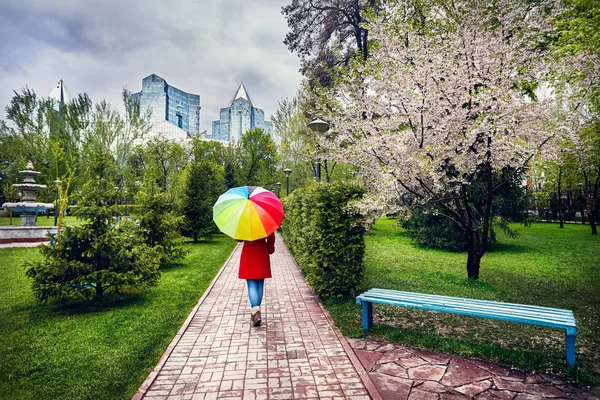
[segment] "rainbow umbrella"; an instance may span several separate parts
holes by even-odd
[[[261,187],[253,186],[243,186],[230,189],[219,197],[213,207],[213,219],[220,230],[232,238],[240,240],[251,241],[267,237],[279,227],[284,217],[283,205],[278,197],[273,193]]]

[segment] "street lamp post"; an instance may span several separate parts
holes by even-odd
[[[54,226],[57,226],[58,218],[58,211],[59,213],[58,206],[58,196],[59,188],[61,187],[62,183],[62,181],[58,179],[54,181],[56,187],[55,194],[55,200],[54,219]]]
[[[118,186],[114,186],[115,194],[115,206],[119,205],[118,204],[118,192],[119,188]]]
[[[320,133],[324,133],[328,131],[330,127],[329,123],[319,119],[316,119],[307,124],[308,128],[315,132]],[[320,157],[317,159],[316,172],[316,176],[318,180],[321,180],[321,162]],[[320,153],[320,145],[317,141],[317,152]]]
[[[277,190],[277,196],[280,197],[280,192],[281,184],[280,182],[276,182]]]
[[[282,171],[285,173],[286,177],[286,196],[290,195],[289,194],[289,177],[292,171],[291,169],[287,168]]]

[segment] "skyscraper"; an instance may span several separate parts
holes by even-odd
[[[164,79],[155,74],[152,74],[142,80],[142,91],[132,94],[132,100],[137,101],[140,105],[141,112],[145,112],[146,108],[152,110],[151,124],[153,127],[153,131],[159,128],[164,129],[166,125],[161,123],[167,121],[179,128],[174,131],[178,131],[182,130],[189,133],[198,133],[200,130],[200,96],[195,94],[188,93],[167,84]]]
[[[261,128],[270,134],[272,133],[272,123],[265,120],[264,114],[264,110],[256,106],[247,91],[243,83],[241,83],[236,92],[230,101],[227,107],[220,109],[220,119],[212,122],[212,139],[226,141],[232,141],[239,142],[243,134],[251,129],[257,128]]]
[[[70,92],[65,84],[62,79],[61,79],[53,90],[50,92],[49,97],[56,101],[53,106],[56,111],[59,111],[59,104],[66,104],[70,102],[71,96]]]

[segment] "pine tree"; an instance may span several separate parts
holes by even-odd
[[[225,191],[224,169],[212,161],[200,161],[191,164],[186,188],[183,210],[186,217],[186,232],[192,236],[196,243],[199,237],[210,238],[212,234],[218,231],[216,226],[213,221],[212,207],[221,193]]]

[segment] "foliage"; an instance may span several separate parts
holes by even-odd
[[[565,6],[555,22],[557,37],[553,45],[554,53],[561,62],[558,69],[561,74],[560,78],[568,84],[568,95],[578,102],[586,103],[586,107],[596,118],[600,110],[600,81],[599,77],[600,65],[600,21],[600,0],[565,0]]]
[[[275,134],[279,140],[279,149],[280,163],[279,170],[283,171],[284,169],[289,168],[293,171],[294,177],[290,183],[290,192],[296,187],[302,186],[307,182],[313,179],[316,175],[316,166],[315,145],[314,141],[307,128],[308,120],[301,109],[301,93],[290,99],[285,98],[278,102],[278,108],[272,119]],[[284,182],[285,177],[280,174],[279,179]]]
[[[323,297],[338,297],[354,292],[363,277],[364,231],[363,218],[353,203],[362,197],[363,189],[356,184],[346,183],[329,183],[308,186],[298,189],[284,199],[286,214],[282,229],[286,243],[292,252],[311,286]]]
[[[37,299],[44,302],[53,299],[94,299],[101,303],[106,292],[118,292],[125,287],[143,288],[156,285],[160,276],[156,252],[144,244],[132,224],[124,223],[117,227],[113,226],[112,210],[108,207],[93,205],[80,209],[79,215],[90,220],[86,225],[65,228],[55,241],[55,246],[41,246],[41,252],[45,259],[27,265],[26,275],[33,280],[32,288]]]
[[[600,119],[583,126],[580,126],[580,130],[571,132],[566,135],[568,144],[565,149],[574,159],[577,166],[579,175],[583,184],[583,193],[586,198],[585,204],[590,223],[592,234],[597,234],[597,228],[596,224],[600,221]]]
[[[383,1],[375,0],[339,0],[335,1],[317,0],[292,0],[291,4],[283,7],[282,12],[286,17],[288,26],[290,30],[286,36],[284,42],[292,52],[296,52],[302,61],[302,72],[306,75],[312,75],[322,86],[328,86],[333,83],[332,72],[335,67],[348,62],[352,56],[359,54],[363,59],[367,59],[369,52],[369,32],[365,24],[368,20],[366,13],[367,9],[378,12],[382,9]]]
[[[123,117],[107,102],[94,103],[86,94],[79,94],[67,103],[57,103],[54,99],[40,98],[29,87],[14,95],[6,109],[8,123],[0,120],[0,177],[6,181],[16,182],[22,178],[18,173],[31,159],[35,169],[41,172],[36,182],[47,185],[46,189],[38,193],[38,200],[48,202],[53,201],[55,196],[54,180],[70,181],[69,191],[73,193],[80,192],[86,183],[97,179],[98,174],[111,181],[111,187],[119,186],[122,195],[135,192],[133,172],[131,161],[136,159],[131,154],[134,142],[141,138],[149,129],[149,114],[139,115],[139,104],[132,102],[130,93],[124,89],[122,96],[126,111]],[[69,201],[69,194],[65,185],[61,191],[61,204]]]
[[[136,161],[137,174],[140,179],[144,176],[152,176],[159,188],[164,191],[171,191],[176,185],[178,174],[184,169],[188,162],[188,155],[184,148],[179,144],[160,137],[155,137],[148,141],[142,146],[137,147],[135,155]]]
[[[468,250],[468,235],[450,220],[439,214],[444,212],[443,208],[434,205],[427,208],[417,208],[413,210],[409,218],[403,220],[402,227],[406,229],[406,233],[418,244],[446,250],[459,251]],[[492,208],[490,212],[493,217],[488,228],[489,243],[495,242],[495,236],[494,226],[501,228],[508,236],[517,237],[517,232],[509,228],[507,222],[521,222],[529,225],[527,213],[528,201],[526,190],[522,185],[522,175],[506,169],[502,174],[494,176],[494,185],[499,187],[497,193],[492,202]],[[473,182],[468,188],[468,195],[473,201],[475,208],[485,207],[486,197],[485,182]]]
[[[106,202],[115,196],[113,187],[117,184],[119,165],[114,154],[114,146],[123,132],[123,122],[118,113],[110,104],[103,101],[94,106],[90,128],[84,132],[82,155],[82,175],[83,180],[82,195],[87,197],[91,193],[97,193],[92,200],[98,203]],[[100,181],[101,185],[97,185]]]
[[[565,136],[568,151],[575,156],[583,178],[584,191],[587,198],[586,206],[592,233],[597,234],[596,224],[600,219],[600,138],[600,57],[600,2],[596,0],[567,0],[564,9],[555,22],[557,36],[552,48],[558,61],[554,66],[554,78],[553,85],[563,107],[561,111],[570,129]]]
[[[225,185],[227,189],[238,186],[237,182],[240,171],[240,162],[239,158],[240,148],[236,143],[230,143],[226,146],[217,141],[204,141],[194,138],[193,145],[193,149],[194,159],[197,161],[211,161],[219,165],[223,165],[224,169],[224,173]]]
[[[415,208],[408,219],[401,221],[401,226],[405,229],[408,236],[420,245],[446,250],[457,251],[461,251],[467,249],[467,241],[464,232],[458,228],[455,224],[435,212],[431,213],[426,211],[421,208]]]
[[[184,258],[186,254],[183,244],[183,239],[180,234],[183,223],[183,216],[176,215],[172,197],[168,192],[162,191],[158,185],[156,180],[150,175],[136,195],[136,206],[134,211],[134,215],[139,233],[146,245],[155,250],[156,257],[161,267]]]
[[[55,179],[53,173],[51,155],[48,149],[48,140],[46,132],[48,110],[51,106],[48,101],[39,98],[34,91],[27,87],[20,92],[15,92],[10,104],[5,107],[6,117],[10,124],[0,120],[0,176],[3,182],[10,182],[14,183],[21,182],[23,178],[19,171],[23,170],[29,161],[32,161],[35,168],[40,174],[37,179],[38,184],[47,184]],[[53,191],[49,189],[38,193],[38,200],[42,201],[54,198]]]
[[[538,44],[540,36],[550,30],[548,20],[553,16],[546,13],[545,2],[526,3],[518,1],[504,0],[491,4],[481,1],[462,0],[443,5],[445,11],[432,16],[425,31],[406,20],[403,7],[391,3],[385,17],[366,25],[377,44],[366,62],[356,61],[342,74],[336,87],[324,90],[318,104],[322,118],[333,124],[330,139],[321,141],[321,147],[326,147],[332,159],[347,162],[357,167],[370,193],[362,204],[364,209],[379,212],[391,212],[416,207],[439,207],[441,215],[452,221],[468,237],[467,273],[470,278],[478,279],[481,258],[487,250],[494,201],[505,182],[494,183],[495,175],[505,170],[521,173],[533,156],[548,148],[554,133],[562,128],[551,113],[556,109],[551,98],[534,101],[523,96],[519,83],[526,80],[534,80],[544,69],[548,51]],[[480,207],[469,189],[477,183],[478,198],[486,199]],[[549,133],[548,125],[557,129]]]
[[[278,179],[282,182],[286,181],[282,171],[286,168],[290,168],[293,172],[293,176],[290,180],[290,191],[307,183],[314,180],[317,175],[317,161],[321,161],[321,178],[327,182],[341,180],[354,179],[353,172],[354,168],[344,163],[332,162],[327,159],[327,153],[318,145],[318,136],[327,134],[313,132],[308,127],[309,120],[302,109],[303,103],[307,102],[303,91],[299,91],[296,96],[290,99],[286,98],[280,101],[275,114],[272,118],[275,132],[279,139],[279,159],[280,163]]]
[[[186,218],[185,223],[185,232],[191,236],[196,243],[199,237],[211,238],[212,234],[217,233],[218,229],[213,221],[212,207],[218,198],[225,190],[224,172],[222,167],[211,161],[197,161],[188,166],[189,170],[186,187],[185,196],[183,204],[183,212]]]
[[[578,211],[582,210],[582,194],[579,187],[584,179],[578,166],[575,157],[563,147],[563,150],[554,158],[550,160],[535,159],[530,168],[528,175],[531,180],[533,193],[534,205],[539,216],[548,220],[558,220],[562,229],[566,221],[571,213],[574,217],[575,208]]]
[[[238,184],[242,185],[267,186],[272,187],[275,182],[276,163],[277,157],[277,149],[270,135],[261,128],[256,128],[248,131],[241,137],[240,156],[241,168],[239,172]]]

